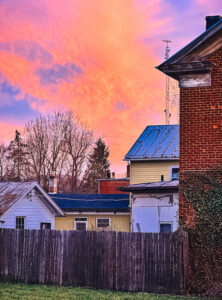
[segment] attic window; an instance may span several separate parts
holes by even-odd
[[[25,229],[25,217],[16,217],[16,229]]]

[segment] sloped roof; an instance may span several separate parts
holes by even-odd
[[[179,125],[157,125],[153,126],[147,126],[143,132],[129,151],[125,156],[124,160],[128,161],[133,160],[145,160],[174,159],[179,159]]]
[[[210,71],[213,66],[211,63],[206,61],[208,56],[209,56],[216,51],[222,46],[222,19],[221,19],[213,25],[192,41],[183,48],[155,68],[176,79],[181,72],[180,68],[183,68],[183,71],[186,72],[196,71],[197,72],[201,71],[206,70]]]
[[[174,180],[170,181],[166,181],[154,182],[148,183],[134,184],[127,186],[118,188],[122,191],[135,192],[155,192],[165,191],[163,192],[170,191],[178,191],[179,184],[179,180]]]
[[[129,212],[129,195],[125,194],[50,194],[50,195],[60,208],[66,211],[100,211],[107,212],[114,211]]]
[[[0,214],[4,213],[10,208],[20,199],[27,195],[32,189],[36,188],[44,197],[41,197],[41,199],[48,207],[51,211],[55,212],[55,214],[60,216],[64,214],[63,213],[59,207],[57,205],[48,195],[41,187],[37,182],[0,182]]]

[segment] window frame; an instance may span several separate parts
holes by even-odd
[[[51,230],[52,229],[52,225],[51,222],[40,222],[40,229],[43,230],[48,229],[46,230]],[[43,223],[44,224],[50,224],[50,228],[42,228]]]
[[[170,168],[170,172],[169,177],[171,182],[173,179],[172,180],[172,176],[173,172],[172,173],[173,169],[177,169],[178,168],[180,172],[180,170],[179,165],[171,165]],[[178,180],[176,179],[175,179],[174,180]],[[179,178],[178,177],[178,179],[179,179]]]
[[[15,221],[15,229],[22,229],[22,230],[26,229],[26,217],[24,216],[16,216]],[[24,228],[17,228],[17,219],[21,218],[19,219],[23,218],[24,220]]]
[[[97,217],[96,220],[96,227],[97,229],[101,229],[102,228],[102,229],[106,228],[110,228],[111,226],[111,222],[110,217]],[[104,227],[100,227],[98,225],[98,220],[100,219],[104,219],[109,220],[109,225]]]
[[[173,221],[160,221],[159,224],[159,233],[172,233],[173,231]],[[160,230],[161,224],[164,224],[171,225],[171,231],[169,232],[161,232]]]
[[[79,231],[81,230],[77,230],[76,227],[76,223],[85,223],[86,225],[86,232],[88,229],[88,217],[74,217],[74,230]],[[83,221],[78,220],[75,219],[87,219]]]

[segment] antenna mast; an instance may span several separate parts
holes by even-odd
[[[165,103],[165,107],[164,111],[165,115],[165,125],[169,125],[169,122],[171,115],[169,111],[169,101],[170,103],[169,94],[169,78],[166,74],[166,88]],[[169,40],[164,40],[162,41],[166,43],[165,54],[165,59],[167,60],[169,57],[170,47],[168,46],[171,41]]]

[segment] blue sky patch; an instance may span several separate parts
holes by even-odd
[[[24,99],[20,99],[21,95],[21,91],[20,89],[16,87],[11,85],[8,81],[4,81],[0,83],[0,118],[5,119],[9,118],[12,119],[27,121],[34,118],[40,114],[37,110],[32,109],[31,104],[31,103],[35,102],[39,103],[39,101],[45,102],[42,100],[29,96],[31,95],[26,94],[23,98]]]
[[[81,68],[73,63],[68,62],[63,65],[59,64],[54,64],[52,67],[48,68],[39,67],[36,71],[35,74],[40,78],[40,82],[42,85],[53,84],[57,84],[63,82],[63,81],[68,82],[72,82],[73,79],[78,75],[82,74],[83,72]]]
[[[48,51],[43,47],[39,44],[33,41],[16,40],[18,41],[10,42],[0,42],[0,51],[3,51],[9,53],[14,53],[19,56],[24,58],[31,62],[38,61],[41,63],[49,63],[53,61],[53,57],[49,51]]]

